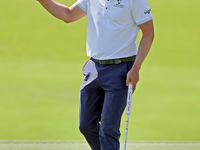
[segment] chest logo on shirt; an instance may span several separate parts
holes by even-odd
[[[121,4],[122,0],[117,0],[117,4],[114,4],[114,7],[123,8],[125,7],[123,6],[125,5]]]

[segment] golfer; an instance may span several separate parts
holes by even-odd
[[[139,70],[150,49],[154,36],[154,31],[152,19],[153,19],[150,7],[147,0],[79,0],[70,7],[68,7],[50,0],[38,0],[44,8],[57,18],[62,20],[67,23],[73,22],[87,15],[87,42],[86,44],[87,54],[90,58],[83,67],[83,71],[84,77],[80,91],[80,96],[79,129],[86,139],[92,150],[119,150],[120,146],[119,140],[120,136],[120,130],[119,132],[121,117],[126,106],[127,86],[131,81],[133,87],[133,91],[135,90],[137,82],[139,81]],[[136,39],[138,34],[139,29],[141,29],[143,35],[138,48],[137,47]]]

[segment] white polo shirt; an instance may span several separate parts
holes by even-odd
[[[138,33],[139,29],[138,25],[145,23],[153,18],[150,7],[147,0],[77,0],[77,4],[81,9],[87,13],[87,41],[86,45],[87,51],[87,56],[92,57],[96,59],[102,60],[129,57],[137,54],[137,45],[136,40]]]

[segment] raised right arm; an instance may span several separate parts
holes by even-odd
[[[68,7],[64,5],[57,3],[52,0],[36,0],[39,1],[42,6],[50,13],[55,17],[61,20],[62,20],[67,23],[73,22],[87,15],[87,13],[82,10],[76,3],[74,4],[70,7]]]

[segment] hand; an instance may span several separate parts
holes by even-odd
[[[132,83],[133,91],[134,92],[136,88],[136,85],[139,80],[139,71],[138,71],[133,68],[127,73],[126,85],[129,86],[127,85],[131,82]]]

